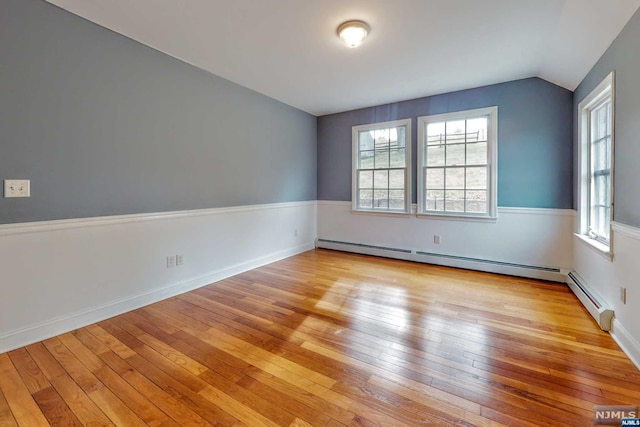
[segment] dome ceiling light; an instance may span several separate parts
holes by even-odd
[[[337,33],[340,39],[347,47],[352,48],[358,47],[366,38],[370,30],[369,25],[363,21],[357,20],[353,20],[342,23],[337,29]]]

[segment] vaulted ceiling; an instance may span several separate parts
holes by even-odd
[[[639,0],[277,0],[46,0],[73,13],[200,68],[315,115],[325,114],[535,76],[573,90],[619,33],[640,5]],[[370,36],[360,48],[350,50],[341,44],[334,31],[340,23],[350,19],[364,19],[371,27]]]

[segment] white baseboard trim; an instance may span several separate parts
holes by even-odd
[[[612,337],[637,368],[640,370],[640,345],[626,329],[622,325],[617,319],[614,319],[612,331],[610,332]]]
[[[434,253],[429,253],[400,248],[390,248],[359,244],[318,239],[316,245],[320,248],[391,258],[470,270],[522,277],[566,283],[566,276],[568,270],[550,267],[529,266],[497,261],[470,258]]]
[[[307,243],[298,246],[276,252],[199,276],[183,281],[149,292],[97,306],[68,315],[62,316],[51,320],[12,331],[0,335],[0,354],[58,335],[104,320],[171,297],[193,290],[258,267],[313,249],[315,243]]]

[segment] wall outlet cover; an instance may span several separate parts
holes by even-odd
[[[30,197],[30,180],[8,179],[4,179],[4,198],[25,198]]]

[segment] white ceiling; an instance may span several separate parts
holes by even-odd
[[[71,12],[198,67],[315,115],[320,115],[529,77],[536,76],[573,90],[619,33],[640,5],[640,0],[258,0],[46,0]],[[340,23],[350,19],[363,19],[371,25],[371,35],[360,48],[349,49],[341,45],[334,31]]]

